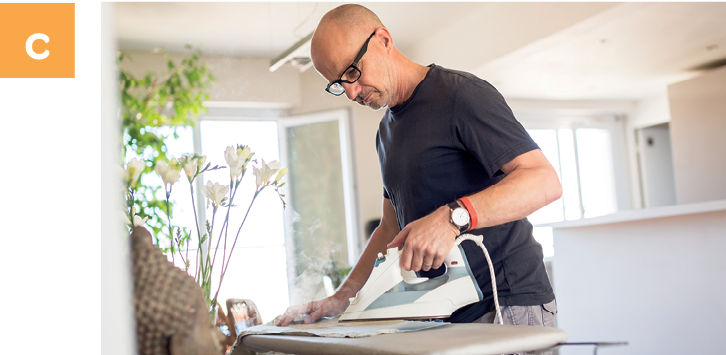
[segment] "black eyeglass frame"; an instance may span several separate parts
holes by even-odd
[[[338,80],[336,80],[326,86],[325,91],[335,96],[339,96],[345,93],[344,87],[342,92],[337,94],[331,91],[330,92],[330,87],[336,84],[341,84],[341,88],[343,83],[347,83],[351,84],[355,82],[359,79],[363,72],[357,67],[358,63],[362,57],[367,51],[367,49],[370,39],[375,35],[376,31],[374,31],[368,38],[363,45],[352,64],[347,67],[342,73]],[[358,77],[353,81],[341,79],[350,68],[354,68],[358,73]]]

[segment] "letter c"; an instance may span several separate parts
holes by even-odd
[[[26,51],[29,56],[34,59],[39,60],[45,59],[49,55],[49,51],[45,50],[42,54],[39,54],[34,51],[32,47],[35,40],[41,39],[48,44],[50,38],[46,35],[41,33],[37,33],[32,35],[27,39],[26,44]]]

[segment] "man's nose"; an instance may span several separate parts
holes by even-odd
[[[360,85],[356,82],[354,83],[342,83],[343,86],[345,90],[345,94],[349,99],[354,101],[357,96],[360,92],[362,90]]]

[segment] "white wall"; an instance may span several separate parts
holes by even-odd
[[[669,122],[670,120],[670,111],[667,93],[664,91],[662,94],[641,100],[636,102],[634,108],[630,122],[631,128],[636,129],[646,127]]]
[[[630,346],[600,350],[604,354],[709,354],[724,353],[721,340],[726,332],[726,261],[722,253],[726,248],[726,210],[707,213],[585,227],[554,229],[556,258],[553,262],[554,286],[557,291],[558,311],[558,326],[567,332],[569,342],[599,341],[629,341]],[[561,354],[592,354],[592,347],[565,348],[560,349]]]
[[[199,61],[209,66],[217,81],[210,90],[210,101],[272,102],[277,103],[286,103],[296,105],[300,103],[300,77],[297,70],[290,66],[284,66],[274,72],[269,72],[269,59],[254,59],[208,56],[202,56]],[[160,55],[140,52],[129,52],[132,60],[123,62],[120,68],[130,71],[138,78],[143,77],[147,71],[166,72],[166,61]],[[172,54],[169,58],[179,65],[184,55]]]
[[[668,91],[670,102],[671,120],[670,124],[676,188],[678,203],[681,204],[722,199],[726,199],[726,145],[723,140],[726,133],[726,66],[707,73],[697,78],[670,85]]]
[[[117,138],[121,123],[117,114],[118,107],[117,74],[113,64],[117,49],[115,45],[115,28],[113,12],[115,3],[101,3],[101,82],[102,86],[100,127],[101,155],[101,185],[103,189],[101,196],[101,218],[102,233],[100,233],[101,277],[101,353],[109,355],[128,355],[137,354],[136,347],[132,276],[128,246],[123,244],[129,238],[121,232],[126,229],[121,219],[122,189],[117,173],[119,168],[118,163],[121,153]]]

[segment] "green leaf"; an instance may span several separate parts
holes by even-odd
[[[119,67],[119,84],[123,129],[120,133],[119,139],[124,145],[122,152],[124,159],[130,151],[139,156],[147,165],[140,177],[140,181],[144,181],[144,176],[154,173],[153,167],[159,160],[168,160],[167,154],[166,137],[158,133],[158,127],[169,125],[176,127],[185,127],[194,126],[200,112],[205,112],[202,98],[206,96],[211,84],[216,80],[207,66],[198,64],[200,51],[195,51],[183,59],[183,65],[179,68],[168,57],[168,52],[161,48],[157,48],[153,52],[166,58],[166,72],[147,72],[142,78],[137,78],[129,72]],[[147,225],[153,230],[155,245],[159,245],[161,240],[171,240],[166,222],[174,210],[167,212],[162,186],[146,186],[139,183],[134,199],[130,204],[137,208],[137,214],[143,217],[148,216]],[[119,52],[117,56],[117,63],[132,59],[127,53]],[[180,243],[188,243],[188,232],[184,230],[185,236],[180,238]],[[168,252],[171,247],[161,247]],[[167,102],[172,102],[172,108],[168,107]]]

